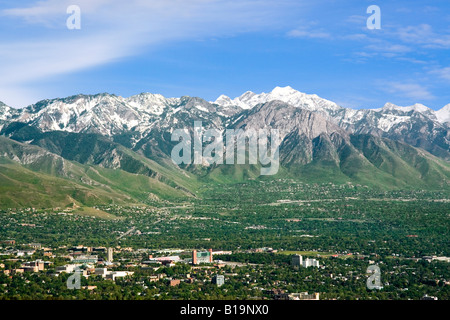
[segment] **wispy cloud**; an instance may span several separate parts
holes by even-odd
[[[410,26],[398,29],[395,33],[401,41],[422,46],[426,48],[441,48],[446,49],[450,48],[450,34],[444,34],[446,33],[439,34],[434,31],[431,25],[427,24],[421,24],[417,26]]]
[[[444,67],[446,68],[435,69],[429,72],[432,73],[430,74],[437,75],[439,78],[450,81],[450,67]]]
[[[413,50],[409,47],[404,45],[396,44],[391,44],[387,43],[385,44],[374,44],[366,46],[367,49],[381,52],[392,53],[405,53],[410,52]]]
[[[171,41],[182,40],[194,40],[213,37],[227,36],[247,32],[265,30],[282,26],[285,22],[282,18],[289,10],[289,6],[299,5],[293,0],[283,0],[283,7],[269,0],[247,0],[237,1],[215,0],[155,0],[151,1],[139,0],[77,0],[77,5],[81,8],[82,30],[69,30],[65,28],[67,16],[66,10],[68,6],[73,4],[74,0],[43,0],[26,7],[17,7],[0,10],[0,16],[11,21],[11,26],[20,25],[23,30],[30,30],[30,36],[22,32],[18,40],[3,41],[0,47],[0,71],[9,77],[0,77],[0,88],[16,88],[15,92],[28,83],[53,76],[73,72],[100,65],[138,54],[145,50],[150,50]],[[6,94],[4,90],[0,90],[0,95]]]
[[[416,101],[431,100],[435,98],[431,92],[424,86],[420,84],[416,83],[391,82],[390,82],[382,85],[382,90],[391,94],[393,94],[399,97],[404,98],[410,99]]]
[[[289,31],[287,34],[288,37],[299,38],[323,39],[327,39],[331,38],[331,34],[322,30],[313,30],[306,28],[299,28]]]

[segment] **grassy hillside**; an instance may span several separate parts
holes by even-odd
[[[168,184],[155,177],[131,173],[118,169],[111,169],[90,165],[85,165],[75,162],[66,160],[39,147],[20,143],[0,136],[0,207],[32,206],[37,207],[46,207],[65,206],[72,203],[82,206],[89,206],[115,203],[119,204],[132,203],[143,203],[160,199],[176,199],[190,197],[193,193],[187,189],[174,183]]]
[[[64,207],[73,203],[80,205],[92,206],[98,204],[110,204],[114,203],[121,204],[129,202],[132,198],[113,190],[105,190],[100,188],[79,184],[69,180],[30,170],[16,163],[7,163],[3,159],[0,164],[0,208],[33,207],[39,208]]]
[[[18,142],[4,137],[0,137],[0,208],[21,207],[63,207],[73,204],[83,207],[106,204],[123,204],[146,203],[161,200],[182,200],[197,195],[201,197],[200,188],[213,184],[233,184],[253,180],[266,180],[289,178],[309,183],[325,183],[332,182],[336,184],[351,182],[385,190],[396,189],[450,190],[450,164],[422,150],[399,142],[367,135],[353,135],[350,143],[343,144],[334,149],[333,145],[324,141],[317,146],[313,160],[306,164],[291,162],[281,165],[277,174],[273,176],[260,176],[260,165],[222,165],[211,167],[191,166],[185,170],[175,167],[169,158],[150,159],[121,145],[102,141],[108,148],[99,150],[98,140],[94,136],[93,156],[98,158],[99,164],[84,163],[68,160],[41,147]],[[118,158],[121,163],[114,168],[107,168],[107,161],[116,161]],[[108,151],[120,156],[108,158]],[[290,153],[294,160],[296,154]]]

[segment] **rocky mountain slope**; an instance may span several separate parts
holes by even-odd
[[[277,87],[272,92],[258,94],[247,92],[234,100],[222,95],[214,103],[195,97],[167,98],[157,94],[145,93],[126,98],[108,94],[78,95],[62,99],[44,100],[23,109],[16,109],[0,104],[0,149],[0,160],[17,166],[13,172],[20,172],[20,168],[90,186],[96,185],[99,179],[81,172],[106,171],[102,176],[116,172],[133,187],[129,189],[113,189],[129,200],[143,199],[151,193],[156,196],[193,196],[200,182],[216,181],[237,182],[250,178],[259,178],[259,165],[214,165],[207,167],[191,165],[175,166],[170,157],[171,151],[178,142],[171,140],[171,133],[178,128],[185,128],[192,133],[194,121],[202,121],[203,129],[214,128],[225,134],[225,129],[278,129],[280,134],[280,169],[276,177],[286,176],[314,181],[346,182],[351,181],[379,187],[424,188],[448,188],[450,179],[450,145],[449,120],[450,104],[437,112],[419,104],[408,107],[400,107],[388,103],[383,108],[357,110],[340,107],[333,102],[286,87]],[[109,178],[110,188],[119,188],[119,182]],[[146,186],[144,190],[136,190],[136,186]],[[11,179],[5,173],[1,179]]]

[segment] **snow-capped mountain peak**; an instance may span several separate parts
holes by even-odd
[[[124,100],[126,103],[137,110],[144,111],[156,115],[160,115],[164,112],[167,107],[176,104],[181,100],[178,98],[166,98],[160,94],[144,93],[140,93],[142,94],[135,95],[125,99]]]
[[[436,117],[439,122],[442,123],[446,123],[450,124],[450,104],[448,104],[441,109],[435,112]]]
[[[289,86],[283,87],[276,86],[271,92],[267,93],[264,92],[259,94],[249,91],[246,92],[239,97],[231,99],[223,95],[218,98],[215,103],[223,106],[233,104],[242,108],[243,109],[250,109],[259,104],[277,100],[285,102],[295,107],[299,107],[311,111],[336,111],[342,108],[333,102],[321,98],[314,94],[307,94],[296,90]]]
[[[219,96],[213,103],[217,104],[224,107],[228,106],[233,105],[233,102],[231,98],[223,94]]]
[[[390,111],[394,110],[404,112],[408,112],[413,111],[423,113],[429,113],[434,111],[422,104],[417,103],[413,105],[409,106],[398,106],[392,103],[387,102],[381,109],[374,109],[372,110],[379,111]]]
[[[8,106],[2,102],[0,100],[0,120],[6,120],[12,116],[17,113],[17,110]]]
[[[290,86],[282,87],[277,86],[271,91],[272,96],[280,96],[280,97],[293,95],[299,92],[291,87]]]
[[[390,103],[379,109],[353,109],[340,107],[335,103],[313,94],[306,94],[287,86],[285,87],[276,87],[269,93],[256,93],[249,91],[233,99],[225,95],[220,95],[213,104],[202,99],[193,97],[167,98],[159,94],[143,93],[126,98],[110,94],[84,95],[77,95],[61,99],[44,100],[23,109],[14,109],[0,103],[0,130],[13,122],[22,122],[37,127],[44,132],[57,131],[97,133],[106,136],[112,136],[126,132],[131,132],[136,142],[155,130],[171,130],[177,126],[189,126],[196,120],[201,120],[222,129],[234,117],[243,119],[249,115],[260,112],[259,106],[275,101],[280,108],[301,109],[314,114],[318,113],[323,118],[337,125],[351,133],[360,134],[371,134],[401,140],[421,147],[433,153],[450,157],[449,149],[450,139],[450,104],[437,112],[421,104],[403,107]],[[250,113],[244,110],[253,109]],[[419,140],[416,135],[422,136]]]

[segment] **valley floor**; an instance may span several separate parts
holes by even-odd
[[[0,299],[30,298],[35,299],[61,298],[72,299],[272,299],[282,292],[287,294],[305,292],[320,294],[320,299],[421,299],[426,295],[444,299],[450,299],[448,259],[449,255],[450,205],[448,193],[414,190],[392,191],[374,190],[361,185],[306,184],[289,180],[256,181],[235,185],[205,185],[200,198],[174,202],[162,201],[128,207],[115,205],[86,208],[19,209],[7,208],[0,213],[0,241],[15,240],[15,245],[2,242],[0,261]],[[90,247],[114,247],[114,265],[101,264],[107,257],[103,251],[98,252],[99,262],[84,269],[106,267],[110,270],[134,272],[127,277],[108,281],[94,274],[81,281],[86,289],[71,291],[64,286],[69,274],[53,277],[57,268],[71,263],[70,258],[76,256],[71,248],[79,245]],[[210,249],[226,254],[214,256],[215,263],[197,268],[189,263],[192,250]],[[371,290],[366,287],[368,265],[378,265],[381,270],[382,290]],[[294,254],[318,260],[320,268],[292,268],[291,260]],[[42,271],[29,273],[13,272],[27,262],[39,259],[50,262]],[[149,255],[156,257],[177,255],[180,259],[172,265],[148,265]],[[211,282],[215,274],[225,275],[225,284],[219,288]],[[32,243],[39,243],[41,247],[27,256],[18,253],[29,249]],[[170,248],[175,252],[165,253],[164,248]]]

